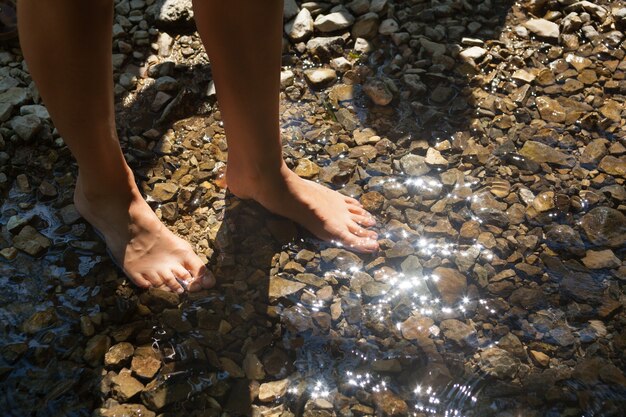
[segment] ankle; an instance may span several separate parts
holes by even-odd
[[[134,175],[128,169],[128,172],[118,173],[111,175],[91,175],[80,172],[76,181],[75,198],[80,198],[89,202],[95,202],[112,199],[126,201],[130,202],[138,197],[141,198],[140,194],[134,179]]]

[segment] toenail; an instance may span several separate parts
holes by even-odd
[[[180,287],[175,291],[179,294],[181,294],[185,291],[184,288]]]

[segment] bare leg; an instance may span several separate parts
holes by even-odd
[[[174,277],[187,280],[205,275],[206,269],[189,244],[171,233],[159,220],[140,194],[119,145],[115,125],[111,55],[111,34],[113,11],[113,0],[58,0],[54,1],[20,0],[18,4],[18,20],[21,45],[31,73],[57,128],[78,162],[79,170],[74,200],[77,208],[86,220],[102,233],[115,260],[135,284],[142,287],[161,286],[180,292],[182,288]],[[202,282],[207,286],[212,285],[213,277],[195,281],[192,287],[198,288]]]
[[[374,220],[356,200],[299,177],[288,168],[283,161],[279,124],[279,97],[282,31],[282,14],[283,2],[279,0],[260,1],[256,0],[194,0],[194,13],[197,26],[211,60],[211,66],[228,140],[228,156],[227,183],[230,190],[240,198],[252,198],[271,211],[291,219],[301,224],[321,239],[333,240],[361,251],[373,251],[377,249],[376,234],[363,228],[374,225]]]

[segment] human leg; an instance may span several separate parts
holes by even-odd
[[[79,170],[74,198],[77,209],[86,220],[102,233],[114,259],[134,283],[142,287],[165,285],[174,291],[183,290],[175,277],[191,282],[192,278],[203,276],[208,272],[188,243],[177,237],[162,224],[140,194],[131,171],[124,158],[117,136],[115,124],[111,54],[111,33],[113,10],[113,0],[57,0],[53,1],[19,0],[18,5],[18,22],[20,41],[29,69],[55,125],[78,162]],[[203,281],[198,279],[191,287],[196,290]],[[206,286],[212,285],[213,277],[204,280]]]
[[[364,228],[374,225],[374,220],[356,200],[299,177],[289,169],[283,161],[279,122],[279,97],[282,31],[282,1],[233,0],[228,2],[217,0],[194,0],[194,14],[196,23],[211,62],[211,67],[228,141],[227,183],[230,190],[240,198],[252,198],[271,211],[298,222],[321,239],[334,241],[364,252],[375,251],[378,247],[376,233]]]

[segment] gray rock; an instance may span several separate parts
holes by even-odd
[[[452,319],[444,320],[438,325],[443,332],[445,338],[453,342],[461,348],[468,347],[474,347],[478,345],[478,340],[476,331],[470,326],[458,320]]]
[[[20,106],[24,105],[27,101],[32,99],[31,93],[28,88],[13,87],[0,94],[0,103],[5,103],[9,104],[13,106]]]
[[[151,15],[157,25],[173,25],[190,24],[193,20],[194,15],[193,14],[192,0],[157,0],[154,4],[147,9],[148,14]]]
[[[307,42],[306,47],[307,51],[312,55],[317,56],[323,61],[327,61],[334,56],[341,56],[343,52],[344,39],[340,36],[334,36],[332,37],[318,37],[312,38]]]
[[[520,365],[520,361],[508,352],[502,349],[494,347],[495,348],[489,348],[481,352],[479,365],[482,371],[497,378],[504,379],[511,379],[515,377]]]
[[[300,10],[295,0],[284,0],[283,9],[283,16],[284,20],[289,20],[298,14]]]
[[[352,37],[356,39],[358,38],[371,39],[375,37],[378,32],[379,24],[379,16],[375,13],[366,13],[358,18],[354,24],[351,31]]]
[[[588,239],[595,245],[605,245],[611,247],[620,247],[626,244],[626,216],[617,210],[609,207],[601,206],[593,209],[582,218],[581,225]]]
[[[428,173],[431,169],[426,163],[425,158],[421,156],[412,154],[407,154],[400,159],[400,164],[403,170],[406,175],[415,176],[420,176]]]
[[[49,113],[45,106],[39,105],[25,105],[20,108],[20,114],[23,116],[27,115],[32,114],[42,119],[49,119],[50,117]]]
[[[378,32],[383,35],[390,35],[398,31],[399,30],[399,26],[397,22],[393,19],[386,19],[381,22],[381,23],[379,27]]]

